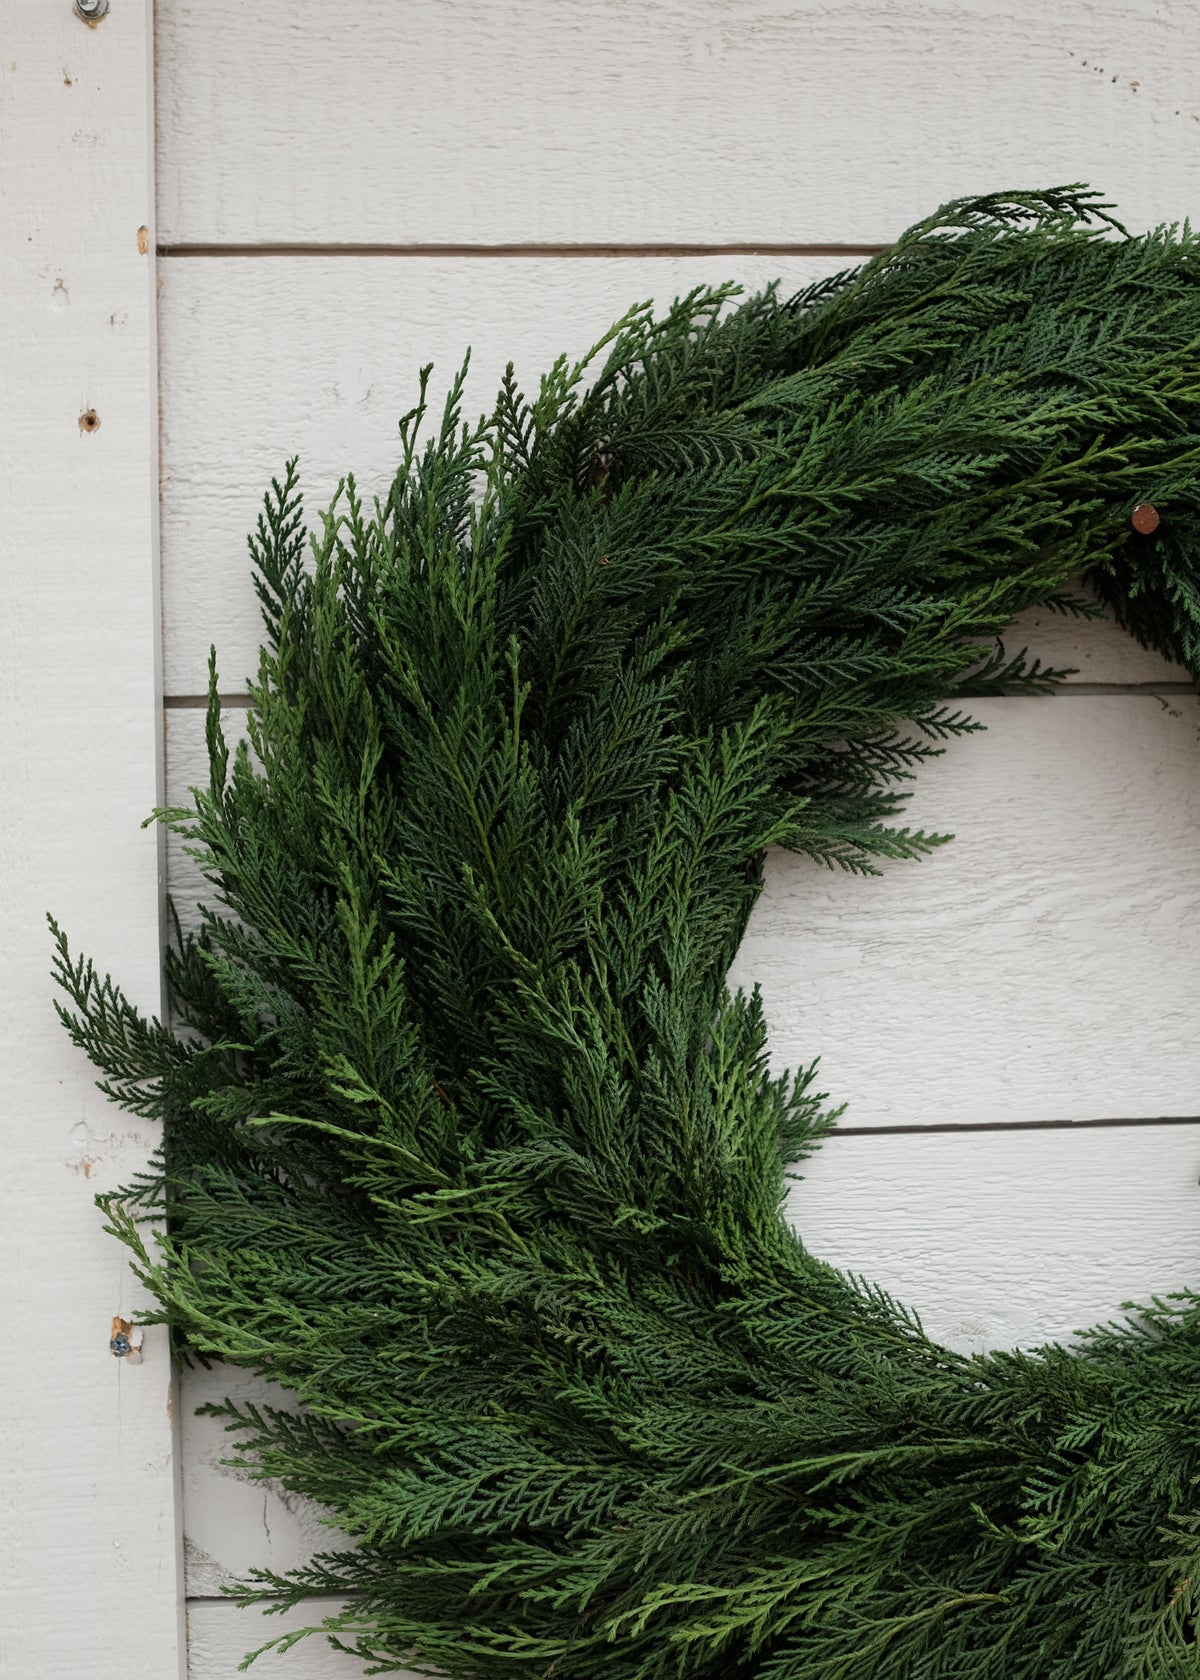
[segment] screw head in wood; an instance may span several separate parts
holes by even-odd
[[[1157,528],[1160,522],[1160,517],[1155,507],[1149,503],[1143,503],[1136,506],[1131,515],[1131,523],[1135,531],[1141,534],[1150,534]]]
[[[109,12],[109,0],[74,0],[74,11],[79,18],[90,25],[95,25]]]

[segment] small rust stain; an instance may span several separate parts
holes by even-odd
[[[1131,524],[1134,530],[1140,534],[1147,535],[1155,531],[1160,524],[1160,517],[1156,508],[1151,503],[1143,503],[1136,506],[1131,515]]]
[[[87,433],[93,433],[100,427],[100,420],[95,410],[89,408],[80,415],[78,423],[81,431]]]
[[[137,235],[137,247],[139,254],[146,255],[148,251],[148,229],[146,225],[143,225],[138,228]]]
[[[73,80],[68,70],[64,67],[63,76],[63,85],[69,87],[73,86]]]

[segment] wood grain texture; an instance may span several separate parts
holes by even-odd
[[[197,1408],[229,1399],[295,1411],[295,1400],[287,1391],[236,1367],[217,1364],[206,1369],[198,1365],[179,1372],[186,1581],[188,1597],[214,1597],[258,1566],[284,1570],[298,1566],[320,1550],[345,1549],[353,1543],[340,1530],[331,1527],[321,1507],[272,1484],[260,1483],[230,1461],[236,1448],[221,1419],[197,1414]]]
[[[160,237],[167,242],[548,242],[885,241],[953,195],[1085,179],[1104,189],[1136,228],[1185,216],[1200,184],[1196,79],[1200,32],[1190,0],[1014,0],[999,9],[981,0],[659,0],[458,0],[452,25],[438,0],[299,8],[285,0],[171,0],[159,6]]]
[[[830,259],[720,258],[562,261],[552,259],[426,260],[403,263],[382,258],[165,260],[161,265],[162,517],[165,682],[170,694],[194,694],[206,688],[208,648],[216,642],[224,690],[238,691],[256,667],[261,628],[244,539],[256,520],[263,491],[291,454],[300,453],[309,518],[326,505],[343,473],[351,469],[367,494],[386,492],[397,464],[396,421],[411,406],[421,363],[436,362],[430,401],[437,405],[469,346],[473,352],[466,408],[472,414],[489,406],[509,358],[529,389],[560,352],[580,355],[637,299],[668,301],[695,286],[733,279],[754,291],[778,277],[789,292],[845,265]],[[1079,666],[1081,679],[1105,682],[1175,681],[1183,674],[1110,629],[1036,612],[1013,635],[1053,664]]]
[[[691,288],[735,278],[755,291],[780,275],[790,291],[845,265],[833,261],[729,258],[648,261],[444,260],[398,263],[380,258],[164,261],[160,308],[162,327],[162,506],[166,692],[191,694],[205,687],[209,645],[217,642],[223,687],[236,691],[256,667],[261,622],[250,582],[245,535],[255,522],[263,491],[291,454],[300,453],[309,518],[327,504],[341,476],[350,470],[367,494],[386,493],[398,464],[397,421],[415,401],[418,370],[427,361],[436,364],[429,397],[435,415],[468,349],[473,354],[465,409],[472,417],[491,405],[510,358],[529,389],[562,351],[581,356],[631,304],[651,296],[666,302]]]
[[[805,1177],[788,1195],[787,1216],[813,1252],[841,1269],[866,1277],[918,1312],[929,1334],[965,1353],[1070,1340],[1078,1330],[1121,1316],[1121,1306],[1196,1285],[1200,1275],[1200,1124],[1054,1131],[834,1137],[803,1167]]]
[[[1194,697],[1068,696],[976,702],[970,710],[988,731],[955,741],[919,777],[905,821],[956,838],[921,862],[889,865],[879,878],[864,880],[832,873],[803,858],[777,853],[732,974],[741,985],[762,985],[775,1062],[792,1067],[821,1056],[821,1087],[846,1106],[845,1125],[862,1126],[1098,1119],[1200,1114],[1200,1051],[1191,1022],[1196,949],[1200,940],[1200,861],[1194,841],[1200,817],[1200,710]]]
[[[149,6],[128,0],[92,31],[63,4],[13,0],[5,7],[0,79],[0,153],[4,158],[4,236],[0,243],[4,383],[0,391],[4,611],[0,618],[0,787],[0,993],[5,1031],[0,1077],[6,1164],[0,1188],[0,1271],[6,1287],[5,1354],[0,1382],[0,1448],[4,1541],[0,1554],[0,1674],[118,1680],[135,1671],[170,1680],[183,1658],[168,1350],[162,1330],[147,1331],[140,1366],[110,1356],[111,1321],[144,1305],[121,1247],[103,1232],[93,1193],[120,1183],[145,1164],[155,1129],[109,1107],[54,1016],[45,910],[55,911],[77,947],[97,955],[141,1006],[158,1009],[158,848],[139,823],[158,798],[153,330],[151,125]]]
[[[190,1603],[188,1607],[188,1680],[238,1680],[239,1666],[246,1654],[266,1641],[302,1627],[316,1625],[342,1608],[345,1601],[322,1599],[304,1609],[269,1615],[252,1607],[243,1611],[228,1603]],[[317,1632],[282,1655],[271,1651],[258,1658],[250,1672],[254,1680],[357,1680],[368,1672],[361,1662],[334,1649],[323,1635]],[[415,1676],[396,1670],[397,1680],[416,1680]]]

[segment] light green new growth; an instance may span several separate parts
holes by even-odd
[[[937,838],[896,825],[912,770],[968,721],[966,696],[1046,689],[1058,676],[1000,648],[1012,615],[1037,602],[1074,610],[1069,581],[1081,572],[1142,640],[1200,671],[1200,245],[1187,228],[1128,239],[1087,192],[1067,188],[951,204],[874,261],[789,299],[697,291],[659,317],[636,307],[579,367],[560,360],[527,401],[509,376],[489,417],[463,425],[458,381],[431,441],[418,441],[423,405],[402,423],[403,459],[386,505],[365,509],[350,479],[308,550],[294,464],[270,494],[252,546],[267,632],[244,748],[226,751],[212,675],[209,787],[163,819],[195,847],[214,890],[199,938],[180,936],[167,960],[176,1031],[146,1021],[60,941],[68,1024],[118,1102],[165,1122],[162,1174],[102,1203],[184,1348],[251,1368],[293,1390],[299,1411],[223,1407],[253,1471],[322,1502],[357,1544],[244,1595],[352,1594],[327,1627],[380,1671],[425,1666],[465,1680],[1174,1680],[1200,1675],[1200,1298],[1177,1296],[1065,1349],[964,1358],[929,1341],[915,1317],[823,1264],[781,1218],[784,1177],[828,1127],[810,1070],[789,1081],[769,1074],[759,997],[728,994],[725,977],[761,885],[764,847],[778,844],[855,871],[923,853]],[[168,1236],[156,1250],[144,1216],[165,1199]],[[1137,502],[1160,511],[1153,538],[1130,531]]]

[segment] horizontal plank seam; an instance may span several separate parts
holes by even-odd
[[[1088,1119],[1009,1120],[976,1122],[953,1122],[906,1124],[899,1123],[875,1126],[834,1126],[828,1135],[835,1137],[928,1134],[956,1134],[1045,1130],[1071,1130],[1110,1128],[1140,1128],[1159,1125],[1200,1125],[1200,1116],[1180,1116],[1131,1117],[1108,1117]]]
[[[1176,695],[1192,695],[1196,693],[1196,685],[1189,681],[1146,682],[1141,683],[1085,682],[1065,683],[1055,689],[1050,697],[1056,698],[1064,695],[1083,696],[1113,694],[1143,695],[1153,697]],[[1002,696],[996,698],[1020,698],[1025,696]]]
[[[242,1608],[234,1597],[226,1594],[188,1594],[185,1599],[188,1607],[203,1605],[223,1605],[240,1612]],[[356,1589],[347,1589],[338,1593],[325,1593],[308,1595],[304,1600],[304,1604],[339,1603],[362,1595]],[[264,1594],[255,1602],[268,1603],[279,1603],[285,1601],[285,1594]]]
[[[183,695],[166,695],[163,699],[164,710],[206,709],[208,704],[208,696],[204,694],[185,694]],[[219,694],[218,699],[221,706],[228,709],[247,709],[253,704],[252,697],[243,693]]]
[[[1157,697],[1192,695],[1196,692],[1194,684],[1186,682],[1143,683],[1090,683],[1064,684],[1048,696],[1000,695],[986,698],[1010,699],[1015,698],[1056,698],[1067,696],[1119,695]],[[204,694],[164,695],[163,704],[167,710],[206,709],[209,698]],[[221,706],[230,709],[248,709],[253,703],[251,695],[243,693],[228,693],[218,695]],[[966,695],[965,700],[977,699],[982,697]]]
[[[560,244],[517,243],[507,244],[460,244],[444,243],[378,244],[334,243],[165,243],[156,247],[159,258],[290,257],[334,257],[357,256],[434,258],[624,258],[762,255],[789,257],[869,257],[888,249],[888,245],[735,241],[711,244],[658,242],[631,244],[611,242]]]

